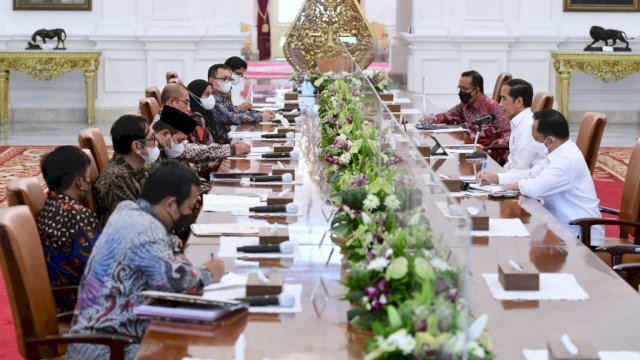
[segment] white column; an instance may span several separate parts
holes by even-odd
[[[558,27],[554,18],[554,7],[559,6],[555,0],[522,0],[520,3],[521,7],[520,12],[520,18],[523,20],[520,26],[521,26],[519,33],[524,36],[554,35],[558,35]]]
[[[182,35],[195,33],[200,22],[207,20],[202,18],[202,7],[206,6],[205,2],[200,0],[196,1],[180,0],[148,0],[138,2],[138,19],[144,21],[148,19],[146,27],[146,33],[150,35]]]
[[[96,28],[96,34],[103,35],[108,35],[123,34],[132,35],[136,32],[135,25],[135,13],[136,15],[135,2],[128,0],[109,0],[101,2],[101,18]],[[99,2],[94,5],[99,5]]]
[[[412,14],[411,8],[406,0],[399,0],[396,5],[395,31],[389,34],[391,44],[390,57],[390,74],[396,74],[406,76],[409,51],[409,44],[402,35],[403,32],[407,32],[411,26]]]
[[[241,17],[240,15],[242,6],[240,2],[236,0],[210,0],[212,7],[210,10],[209,15],[208,27],[206,31],[209,34],[240,34],[240,21]]]

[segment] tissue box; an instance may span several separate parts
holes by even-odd
[[[285,127],[278,127],[277,129],[277,133],[280,134],[285,134],[289,132],[296,132],[296,127],[293,125],[291,125],[291,126],[287,128]]]
[[[401,105],[399,104],[387,104],[387,106],[390,112],[395,113],[400,113],[401,111]]]
[[[502,262],[498,264],[498,271],[499,281],[505,290],[510,291],[535,291],[539,290],[539,274],[536,268],[530,262],[522,262],[517,264],[524,268],[522,272],[517,271],[512,268],[508,262]]]
[[[269,275],[268,280],[269,280],[267,284],[260,282],[257,274],[253,273],[249,274],[249,275],[246,287],[246,296],[259,296],[278,295],[282,293],[282,289],[284,282],[284,274],[275,272]]]
[[[286,193],[283,197],[278,197],[279,192],[270,192],[267,197],[267,204],[268,206],[275,205],[285,205],[294,201],[294,193],[290,192]]]
[[[295,168],[291,167],[280,168],[280,167],[273,166],[272,169],[272,175],[282,175],[286,173],[290,173],[295,181]]]
[[[393,101],[394,99],[394,95],[391,93],[385,93],[383,94],[379,94],[380,97],[382,101]]]
[[[298,93],[285,93],[284,96],[284,100],[298,100]]]
[[[572,355],[566,351],[565,347],[560,340],[556,340],[548,342],[548,360],[599,360],[600,358],[597,351],[593,345],[589,342],[585,341],[572,341],[578,347],[579,353],[576,355]]]
[[[274,145],[273,150],[275,152],[292,152],[293,150],[293,146],[292,146]]]
[[[420,145],[415,146],[423,157],[430,157],[430,153],[431,149],[430,146]]]
[[[471,224],[472,230],[481,231],[488,231],[489,229],[489,217],[487,213],[482,211],[475,215],[471,215]]]
[[[299,102],[297,101],[285,101],[284,104],[284,109],[294,109],[298,108],[299,104]]]
[[[289,236],[288,227],[280,226],[277,230],[275,234],[271,234],[271,228],[267,227],[261,227],[259,230],[259,244],[262,245],[279,244],[286,241],[289,241]]]

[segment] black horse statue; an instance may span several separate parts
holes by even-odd
[[[628,40],[635,38],[629,38],[624,31],[617,30],[613,29],[605,29],[599,26],[592,26],[590,30],[590,35],[594,41],[586,47],[585,50],[594,50],[598,48],[592,48],[592,45],[599,41],[604,41],[605,46],[609,46],[609,41],[612,40],[611,46],[616,45],[616,42],[619,41],[626,44],[626,48],[615,48],[624,51],[630,51]]]
[[[42,38],[43,43],[46,44],[46,39],[52,39],[57,38],[57,44],[55,49],[65,50],[66,48],[64,42],[66,38],[66,32],[62,29],[41,29],[34,32],[31,38],[33,43],[36,43],[38,36]],[[60,42],[62,42],[62,48],[60,48]]]

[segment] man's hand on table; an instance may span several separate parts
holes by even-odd
[[[203,266],[210,272],[213,283],[214,282],[219,282],[221,278],[225,273],[225,265],[223,260],[219,259],[212,259],[203,264]]]

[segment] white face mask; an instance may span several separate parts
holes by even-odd
[[[222,81],[218,81],[219,85],[220,91],[224,93],[229,93],[231,90],[232,86],[231,82],[227,83],[226,83]]]
[[[185,148],[183,143],[176,144],[173,140],[173,138],[171,138],[171,146],[170,148],[166,148],[164,149],[165,153],[166,156],[171,159],[176,158],[182,154],[184,152]]]
[[[147,155],[142,155],[143,159],[144,159],[145,163],[151,163],[155,162],[158,158],[160,154],[160,149],[156,146],[154,147],[146,147],[147,153]]]
[[[539,155],[544,156],[548,155],[549,152],[547,147],[545,144],[548,138],[544,138],[546,139],[541,143],[536,141],[534,145],[535,147],[535,152]]]
[[[201,104],[204,109],[209,110],[213,109],[216,103],[215,99],[212,94],[209,97],[205,98],[201,98],[200,101]]]
[[[244,78],[241,76],[234,73],[232,74],[233,84],[234,86],[241,87],[241,89],[244,82]]]

